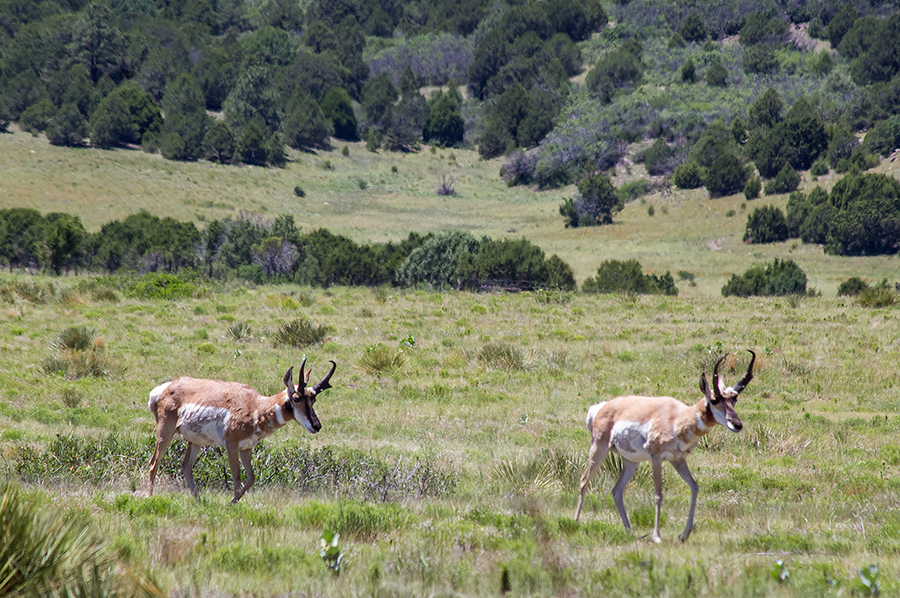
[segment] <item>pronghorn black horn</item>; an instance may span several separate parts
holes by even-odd
[[[317,384],[313,388],[317,395],[323,391],[331,388],[329,381],[336,369],[336,364],[334,360],[330,360],[332,367],[329,373]]]
[[[306,362],[306,357],[304,357],[300,367],[298,383],[299,387],[301,391],[306,387],[306,382],[307,378],[305,375],[304,370]]]
[[[755,361],[756,355],[754,351],[748,350],[752,356],[751,360],[745,373],[732,387],[735,393],[740,393],[747,385],[753,378],[752,369]]]
[[[724,398],[721,392],[721,388],[719,384],[719,379],[718,370],[720,365],[725,359],[728,355],[728,352],[719,358],[714,367],[712,379],[712,392],[715,398],[713,402],[717,402]]]

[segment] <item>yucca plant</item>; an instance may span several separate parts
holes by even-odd
[[[249,338],[252,334],[252,327],[249,323],[243,322],[235,322],[226,330],[226,336],[231,339],[237,341]]]
[[[282,323],[276,331],[274,335],[274,342],[276,346],[285,345],[296,347],[300,347],[318,344],[322,343],[326,338],[329,328],[325,325],[317,325],[306,319],[300,318],[288,322]]]
[[[120,575],[114,552],[109,545],[92,531],[90,522],[80,518],[73,518],[64,510],[44,508],[37,502],[25,499],[14,485],[5,485],[0,496],[0,596],[19,595],[80,597],[129,596],[165,596],[164,592],[154,584]]]

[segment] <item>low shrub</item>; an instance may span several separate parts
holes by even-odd
[[[722,295],[726,297],[733,295],[742,297],[753,296],[778,296],[806,294],[807,278],[802,269],[792,260],[783,260],[775,259],[772,263],[764,267],[760,264],[755,264],[741,275],[734,274],[721,290]]]
[[[838,296],[851,296],[851,297],[859,295],[865,289],[869,288],[868,284],[858,277],[852,277],[844,281],[839,285],[837,293]]]
[[[126,296],[143,299],[162,299],[171,300],[195,297],[200,294],[200,289],[195,285],[185,281],[177,275],[166,273],[154,273],[129,281]]]
[[[678,291],[673,278],[669,272],[661,276],[643,274],[640,263],[634,259],[625,261],[609,260],[602,262],[597,271],[597,276],[587,278],[583,285],[583,293],[627,293],[677,295]]]
[[[750,200],[758,198],[762,189],[762,185],[759,176],[752,176],[745,185],[743,190],[746,200]]]
[[[744,243],[757,244],[785,241],[790,237],[785,216],[781,209],[772,205],[767,205],[755,209],[748,217],[747,225],[743,239]]]

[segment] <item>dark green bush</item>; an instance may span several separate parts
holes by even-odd
[[[858,277],[851,277],[840,284],[838,288],[837,295],[840,296],[856,296],[869,287],[868,284]]]
[[[743,239],[745,243],[758,244],[784,241],[789,238],[785,216],[781,209],[774,206],[767,205],[755,209],[748,217],[746,229]]]
[[[608,178],[602,175],[595,175],[586,178],[578,183],[578,194],[574,199],[570,198],[565,200],[559,207],[560,214],[564,217],[566,227],[591,226],[613,223],[613,215],[624,209],[624,202]]]
[[[597,271],[597,276],[586,279],[582,290],[586,293],[625,293],[677,295],[678,291],[673,278],[669,272],[661,276],[643,274],[640,263],[634,259],[625,261],[613,260],[604,260]]]
[[[644,152],[643,157],[644,163],[649,174],[654,175],[666,175],[671,173],[677,165],[677,154],[675,148],[669,146],[661,136],[654,143],[651,147]]]
[[[812,165],[810,169],[810,174],[815,177],[827,175],[829,171],[829,167],[827,158],[821,157],[815,161]]]
[[[197,286],[183,280],[177,275],[165,273],[153,273],[130,281],[126,294],[130,297],[145,299],[163,299],[172,300],[192,297],[199,291]]]
[[[750,178],[745,185],[743,191],[746,200],[751,200],[759,197],[762,185],[759,177],[754,175],[750,177]]]
[[[765,187],[765,191],[767,195],[788,193],[797,189],[801,181],[801,177],[788,162],[773,180],[768,182]]]
[[[703,185],[703,181],[699,165],[694,160],[690,160],[673,169],[672,181],[679,189],[692,189],[697,188]]]
[[[717,60],[711,65],[707,71],[707,85],[714,87],[727,87],[728,70],[721,64],[721,61]]]
[[[791,260],[780,260],[776,258],[772,263],[764,267],[760,264],[753,265],[742,275],[733,274],[731,278],[721,290],[722,295],[726,297],[731,295],[743,297],[752,296],[777,296],[806,294],[807,277],[799,266]]]
[[[705,185],[711,197],[720,197],[734,194],[742,191],[749,177],[749,170],[736,152],[726,151],[716,157],[709,168],[704,178]]]
[[[696,10],[692,10],[684,19],[678,32],[685,41],[692,42],[701,42],[709,36],[702,18]]]

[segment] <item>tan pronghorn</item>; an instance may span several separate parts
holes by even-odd
[[[304,374],[305,358],[297,381],[299,386],[295,388],[292,379],[293,368],[288,369],[284,377],[285,390],[271,397],[264,396],[246,384],[184,377],[155,387],[150,394],[149,407],[156,419],[156,446],[150,462],[150,480],[149,495],[153,494],[153,487],[159,464],[177,430],[188,442],[182,466],[182,472],[187,486],[196,498],[198,492],[191,472],[201,446],[220,446],[226,448],[234,489],[233,503],[237,502],[255,481],[251,463],[251,450],[264,438],[283,426],[292,419],[302,425],[313,435],[322,428],[313,407],[318,395],[331,387],[329,382],[336,368],[334,360],[330,371],[316,386],[308,387],[310,371]],[[247,474],[246,482],[242,487],[240,476],[241,461]]]
[[[701,438],[718,423],[733,432],[739,432],[743,425],[734,408],[738,396],[752,379],[752,369],[757,355],[750,350],[752,357],[745,373],[732,387],[725,387],[718,374],[718,368],[727,355],[720,357],[713,370],[712,389],[707,383],[705,373],[701,373],[700,389],[704,397],[691,407],[672,397],[623,396],[591,406],[587,414],[586,425],[592,437],[588,466],[581,478],[580,494],[574,519],[579,519],[589,481],[606,458],[610,450],[620,453],[623,460],[623,468],[612,490],[612,495],[625,528],[631,530],[623,500],[624,490],[642,461],[651,461],[655,492],[655,519],[652,540],[661,542],[659,527],[662,502],[662,461],[668,461],[691,489],[691,501],[687,524],[679,539],[684,543],[692,532],[698,488],[685,460]]]

